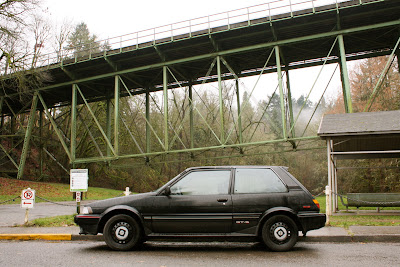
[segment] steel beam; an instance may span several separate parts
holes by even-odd
[[[283,40],[274,41],[265,43],[238,48],[195,56],[181,59],[172,60],[164,62],[123,70],[115,71],[108,73],[80,79],[55,85],[45,86],[37,89],[41,91],[70,85],[74,83],[80,83],[111,77],[118,75],[126,74],[145,70],[162,68],[164,66],[205,59],[212,58],[219,56],[229,55],[248,51],[275,47],[276,46],[290,45],[298,42],[302,42],[317,39],[335,37],[339,35],[343,35],[370,30],[371,29],[377,29],[387,27],[400,25],[400,20],[394,20],[396,21],[387,22],[364,26],[347,29],[343,29],[324,33],[315,34]],[[18,93],[10,94],[10,96],[18,95]],[[32,91],[27,91],[28,93]]]
[[[239,85],[239,80],[237,79],[235,79],[236,94],[237,98],[237,104],[238,122],[238,126],[239,138],[239,142],[240,144],[243,143],[242,126],[242,122],[241,117],[242,119],[241,108],[240,96]]]
[[[294,122],[293,106],[292,99],[290,83],[289,69],[288,69],[286,65],[286,71],[285,69],[286,75],[286,83],[287,93],[287,97],[289,112],[289,119],[290,133],[292,138],[295,137],[295,130],[293,126]]]
[[[77,90],[84,102],[88,110],[96,124],[104,139],[106,143],[107,144],[114,155],[115,156],[117,156],[116,152],[107,136],[104,131],[95,115],[86,99],[85,98],[83,94],[79,88],[79,86],[75,86],[77,87]]]
[[[225,142],[225,136],[224,117],[224,111],[223,106],[224,108],[223,95],[222,85],[221,74],[221,61],[220,56],[217,56],[217,69],[218,81],[219,97],[219,101],[220,121],[220,128],[221,132],[220,136],[221,142],[223,145]]]
[[[77,122],[77,86],[74,84],[72,87],[72,92],[71,111],[71,135],[70,148],[71,158],[71,162],[75,162],[74,161],[76,157],[76,138],[77,132],[76,134]]]
[[[55,132],[67,155],[70,161],[71,162],[72,162],[72,158],[70,150],[65,142],[65,141],[63,138],[63,136],[60,131],[57,125],[52,116],[48,110],[48,108],[43,98],[40,93],[41,92],[38,92],[38,96],[41,103],[44,109],[45,113],[51,124]]]
[[[151,145],[151,141],[150,116],[150,93],[148,89],[146,92],[146,153],[150,153],[151,152],[151,148],[150,143]]]
[[[266,145],[269,144],[280,143],[288,141],[309,140],[318,140],[321,138],[318,136],[309,136],[305,137],[301,137],[282,139],[271,140],[267,140],[249,143],[235,144],[226,144],[214,146],[205,147],[201,147],[190,149],[186,149],[172,150],[168,151],[169,154],[184,153],[199,151],[205,151],[214,149],[231,148],[250,146]],[[119,159],[133,158],[140,157],[146,157],[162,155],[166,153],[165,151],[161,151],[155,152],[140,154],[136,154],[121,155],[117,158]],[[99,160],[98,158],[86,158],[84,159],[77,159],[75,163],[86,163],[95,162]],[[118,159],[115,157],[106,157],[101,160],[113,160]]]
[[[146,150],[145,148],[146,153],[150,153],[151,151],[151,138],[150,119],[150,94],[149,90],[146,91],[145,108],[146,128]]]
[[[108,98],[106,100],[106,134],[110,141],[111,139],[112,141],[112,105],[111,100],[112,99]],[[111,156],[111,151],[109,147],[107,145],[106,150],[106,154],[107,156]]]
[[[345,109],[346,113],[351,113],[353,112],[352,105],[351,94],[349,78],[348,73],[344,43],[343,36],[341,33],[339,36],[338,34],[338,40],[339,46],[340,58],[339,62],[340,66],[342,81],[343,98],[344,98]]]
[[[189,81],[189,89],[188,87],[189,95],[189,118],[190,136],[190,147],[191,149],[194,148],[194,128],[193,105],[193,90],[192,85]]]
[[[37,93],[35,93],[33,97],[32,103],[30,111],[28,125],[25,134],[24,142],[23,146],[20,160],[18,170],[17,179],[21,179],[23,176],[25,165],[29,147],[33,126],[34,128],[34,123],[36,111],[37,107],[38,99]]]
[[[120,92],[120,78],[117,74],[115,77],[115,82],[114,101],[114,152],[117,157],[119,154],[119,112]]]
[[[276,65],[277,67],[278,81],[280,96],[281,115],[282,123],[282,127],[283,139],[286,140],[287,136],[286,130],[287,132],[286,121],[286,115],[285,111],[284,94],[283,88],[282,73],[280,57],[280,51],[279,46],[275,46]]]
[[[163,89],[164,109],[164,145],[165,151],[168,151],[169,150],[168,129],[168,73],[167,66],[164,65],[163,68]]]

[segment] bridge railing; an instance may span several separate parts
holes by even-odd
[[[338,9],[351,6],[360,5],[367,3],[383,1],[381,0],[273,0],[266,3],[201,17],[161,26],[114,37],[88,44],[83,47],[74,47],[51,53],[40,55],[36,61],[35,67],[47,66],[48,67],[88,60],[98,57],[102,57],[105,53],[110,54],[114,54],[129,51],[162,43],[170,42],[216,32],[225,31],[234,28],[244,27],[260,23],[271,22],[284,19]]]

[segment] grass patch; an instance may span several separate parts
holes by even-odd
[[[28,224],[22,225],[20,226],[33,227],[58,227],[77,226],[74,222],[74,216],[76,215],[62,215],[60,216],[50,217],[34,219],[34,220],[28,222]]]
[[[4,201],[12,199],[21,195],[22,190],[28,188],[35,189],[37,198],[36,196],[35,202],[45,202],[37,197],[41,197],[53,201],[73,201],[73,194],[70,190],[70,184],[45,183],[19,180],[16,179],[0,178],[0,203]],[[115,197],[122,194],[122,190],[107,189],[103,188],[93,187],[89,187],[88,192],[84,193],[84,197],[83,200],[97,200],[110,198]],[[19,198],[14,201],[5,203],[3,204],[20,204],[20,200]]]
[[[326,211],[326,196],[324,195],[322,196],[316,197],[316,198],[320,204],[320,211],[321,213],[325,213]],[[340,211],[346,210],[346,208],[341,202],[339,197],[338,200],[338,207]],[[367,210],[376,211],[376,207],[360,207],[359,210]],[[384,211],[385,209],[392,210],[400,210],[400,207],[384,207],[386,208],[382,208],[379,210]],[[348,207],[348,210],[351,211],[355,211],[358,209],[355,207]],[[343,200],[346,204],[347,200],[347,199],[343,198]]]
[[[390,216],[370,215],[347,215],[343,216],[330,216],[330,226],[343,227],[347,229],[351,226],[357,225],[358,226],[400,226],[400,216]]]

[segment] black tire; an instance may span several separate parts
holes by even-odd
[[[277,252],[287,251],[293,248],[297,241],[298,237],[298,228],[294,221],[290,217],[283,215],[275,215],[267,220],[263,226],[262,231],[262,238],[266,246],[273,251],[279,251]]]
[[[111,249],[116,250],[125,251],[130,250],[136,247],[141,243],[142,237],[142,230],[138,222],[130,216],[121,214],[112,217],[107,221],[104,227],[103,235],[106,243]]]

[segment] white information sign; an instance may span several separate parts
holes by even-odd
[[[70,191],[72,192],[76,192],[80,191],[83,192],[87,192],[88,188],[88,169],[71,169],[70,172]]]
[[[21,208],[24,208],[29,209],[34,208],[35,198],[35,190],[29,188],[27,189],[22,190],[21,197]]]

